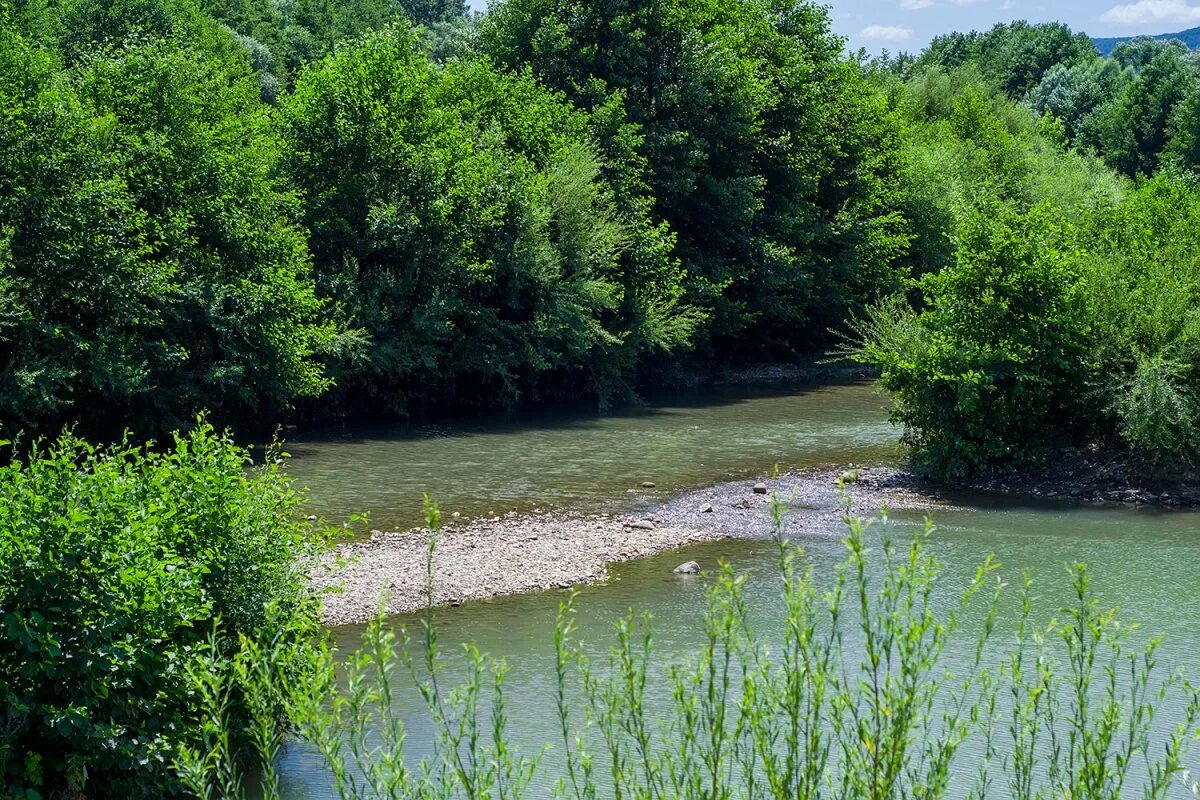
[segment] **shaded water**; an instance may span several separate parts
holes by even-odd
[[[492,510],[488,500],[515,505],[553,501],[585,504],[625,498],[627,489],[651,478],[661,489],[698,484],[765,469],[777,461],[785,465],[872,463],[895,456],[895,433],[886,423],[879,398],[865,385],[819,388],[789,396],[725,395],[712,405],[676,403],[618,416],[485,426],[433,441],[408,434],[390,441],[377,432],[342,445],[333,438],[305,445],[294,466],[331,514],[356,501],[373,503],[398,524],[413,519],[415,507],[404,493],[423,488],[420,469],[450,472],[429,477],[449,506],[466,512]],[[1048,621],[1068,600],[1065,564],[1084,560],[1103,603],[1122,607],[1122,618],[1142,625],[1140,636],[1164,634],[1163,663],[1191,668],[1200,645],[1200,603],[1194,592],[1200,548],[1200,513],[1004,502],[977,498],[967,510],[939,511],[930,547],[946,566],[937,601],[946,611],[986,555],[993,552],[1002,563],[1002,575],[1015,590],[1026,568],[1037,574],[1036,620]],[[700,645],[706,580],[675,577],[670,570],[682,560],[694,558],[709,570],[722,558],[751,575],[746,590],[753,617],[767,630],[782,616],[771,544],[759,541],[731,541],[702,545],[615,567],[609,584],[584,588],[577,601],[578,637],[601,660],[613,640],[613,623],[633,607],[653,614],[657,653],[664,661],[688,656]],[[560,591],[471,603],[437,612],[443,653],[456,653],[458,642],[475,642],[484,653],[506,659],[511,669],[506,685],[513,738],[528,756],[557,741],[551,633]],[[284,758],[288,795],[295,799],[331,797],[321,762],[307,749],[294,746]],[[844,555],[837,529],[807,532],[801,540],[820,580],[827,579]],[[428,753],[429,731],[414,691],[401,698],[413,757]],[[530,797],[548,797],[561,760],[551,750]],[[356,452],[368,459],[353,485],[322,485],[320,478],[352,467]],[[1016,592],[1011,590],[1000,615],[1001,637],[1010,634],[1017,615]],[[352,648],[361,630],[347,627],[334,634]],[[966,641],[945,654],[951,664],[965,657]],[[918,514],[900,515],[902,529],[919,525]],[[966,765],[979,755],[968,750],[961,757]],[[399,625],[415,625],[415,619],[400,617]],[[440,453],[431,443],[454,449]]]

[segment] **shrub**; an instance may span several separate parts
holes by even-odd
[[[1094,215],[1087,228],[1091,257],[1085,270],[1083,288],[1098,383],[1095,394],[1098,416],[1111,410],[1112,428],[1135,455],[1158,469],[1181,466],[1195,459],[1194,423],[1196,411],[1195,398],[1200,386],[1200,264],[1197,251],[1200,246],[1200,210],[1196,180],[1165,172],[1136,186],[1120,202]]]
[[[920,280],[926,308],[911,318],[899,310],[875,312],[859,328],[853,356],[881,369],[881,384],[895,397],[894,418],[905,426],[905,441],[915,446],[920,465],[941,475],[959,478],[1001,467],[1033,462],[1056,446],[1076,441],[1083,423],[1088,383],[1086,324],[1078,289],[1083,256],[1072,231],[1049,206],[1040,206],[1024,214],[1006,207],[990,207],[966,214],[960,224],[954,263]]]
[[[169,767],[178,748],[198,735],[197,703],[187,678],[211,637],[225,651],[241,638],[250,643],[271,639],[284,657],[298,654],[310,632],[311,604],[303,584],[302,557],[317,541],[296,514],[300,498],[274,463],[247,471],[248,454],[204,423],[189,435],[177,435],[166,450],[129,446],[98,448],[70,435],[18,455],[0,470],[0,706],[0,788],[18,797],[40,797],[68,789],[91,796],[159,798],[177,788]]]
[[[1143,454],[1157,466],[1182,462],[1194,454],[1198,404],[1188,387],[1181,385],[1184,370],[1182,366],[1159,357],[1139,358],[1132,377],[1120,391],[1116,406],[1122,436],[1135,451]]]

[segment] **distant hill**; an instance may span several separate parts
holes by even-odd
[[[1162,40],[1168,40],[1177,39],[1185,43],[1189,48],[1194,49],[1200,48],[1200,26],[1179,32],[1155,35],[1151,38]],[[1093,42],[1099,52],[1103,55],[1110,55],[1113,49],[1121,43],[1138,37],[1127,36],[1127,37],[1093,38]]]

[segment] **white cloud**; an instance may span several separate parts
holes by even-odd
[[[897,41],[909,38],[913,34],[911,29],[899,26],[870,25],[860,31],[859,36],[865,39],[888,41]]]
[[[1105,22],[1133,25],[1143,25],[1162,22],[1181,23],[1200,23],[1200,6],[1193,5],[1186,0],[1140,0],[1132,3],[1113,6],[1099,18]]]
[[[919,10],[932,7],[934,4],[933,0],[901,0],[900,4],[903,9],[910,10]]]

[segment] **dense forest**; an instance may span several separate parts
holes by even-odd
[[[5,433],[55,434],[64,424],[100,438],[191,428],[157,446],[98,448],[73,435],[5,457],[0,472],[0,781],[10,796],[168,797],[184,788],[209,797],[210,772],[249,737],[268,751],[280,743],[278,682],[306,689],[305,674],[330,674],[303,568],[325,541],[278,464],[247,472],[247,453],[211,426],[272,424],[286,418],[386,414],[570,400],[602,403],[727,364],[798,358],[848,357],[876,368],[919,467],[958,480],[1032,465],[1066,449],[1114,455],[1159,477],[1198,465],[1200,435],[1200,58],[1178,42],[1134,38],[1102,57],[1088,38],[1059,25],[1002,24],[986,32],[941,36],[919,55],[848,54],[823,8],[803,0],[502,0],[474,17],[456,0],[13,0],[0,3],[0,423]],[[270,686],[259,697],[223,689],[216,665]],[[232,736],[199,714],[202,706],[236,717]],[[325,684],[314,684],[309,711],[320,719]]]
[[[512,404],[562,398],[606,400],[690,366],[816,352],[848,312],[901,285],[906,225],[895,203],[900,170],[899,131],[882,95],[831,35],[823,11],[802,2],[666,3],[595,9],[570,3],[505,5],[482,20],[467,18],[461,5],[406,6],[390,2],[131,0],[114,4],[68,0],[8,5],[3,20],[0,228],[3,234],[0,413],[12,425],[31,429],[86,417],[87,429],[171,428],[205,408],[224,421],[275,420],[288,409],[319,413],[413,413],[432,406]]]
[[[1135,38],[1101,58],[1090,39],[1059,25],[1004,24],[986,32],[940,36],[922,54],[870,59],[846,54],[821,7],[797,0],[629,0],[598,6],[565,0],[508,0],[475,17],[459,2],[215,0],[25,0],[4,5],[0,49],[0,415],[9,429],[46,430],[72,421],[101,434],[172,429],[206,409],[220,422],[276,422],[285,415],[414,414],[433,408],[497,406],[565,399],[603,402],[726,363],[819,356],[838,346],[879,368],[920,460],[942,474],[961,476],[1038,459],[1061,445],[1126,447],[1155,470],[1191,460],[1198,413],[1194,167],[1200,163],[1200,61],[1180,42]]]

